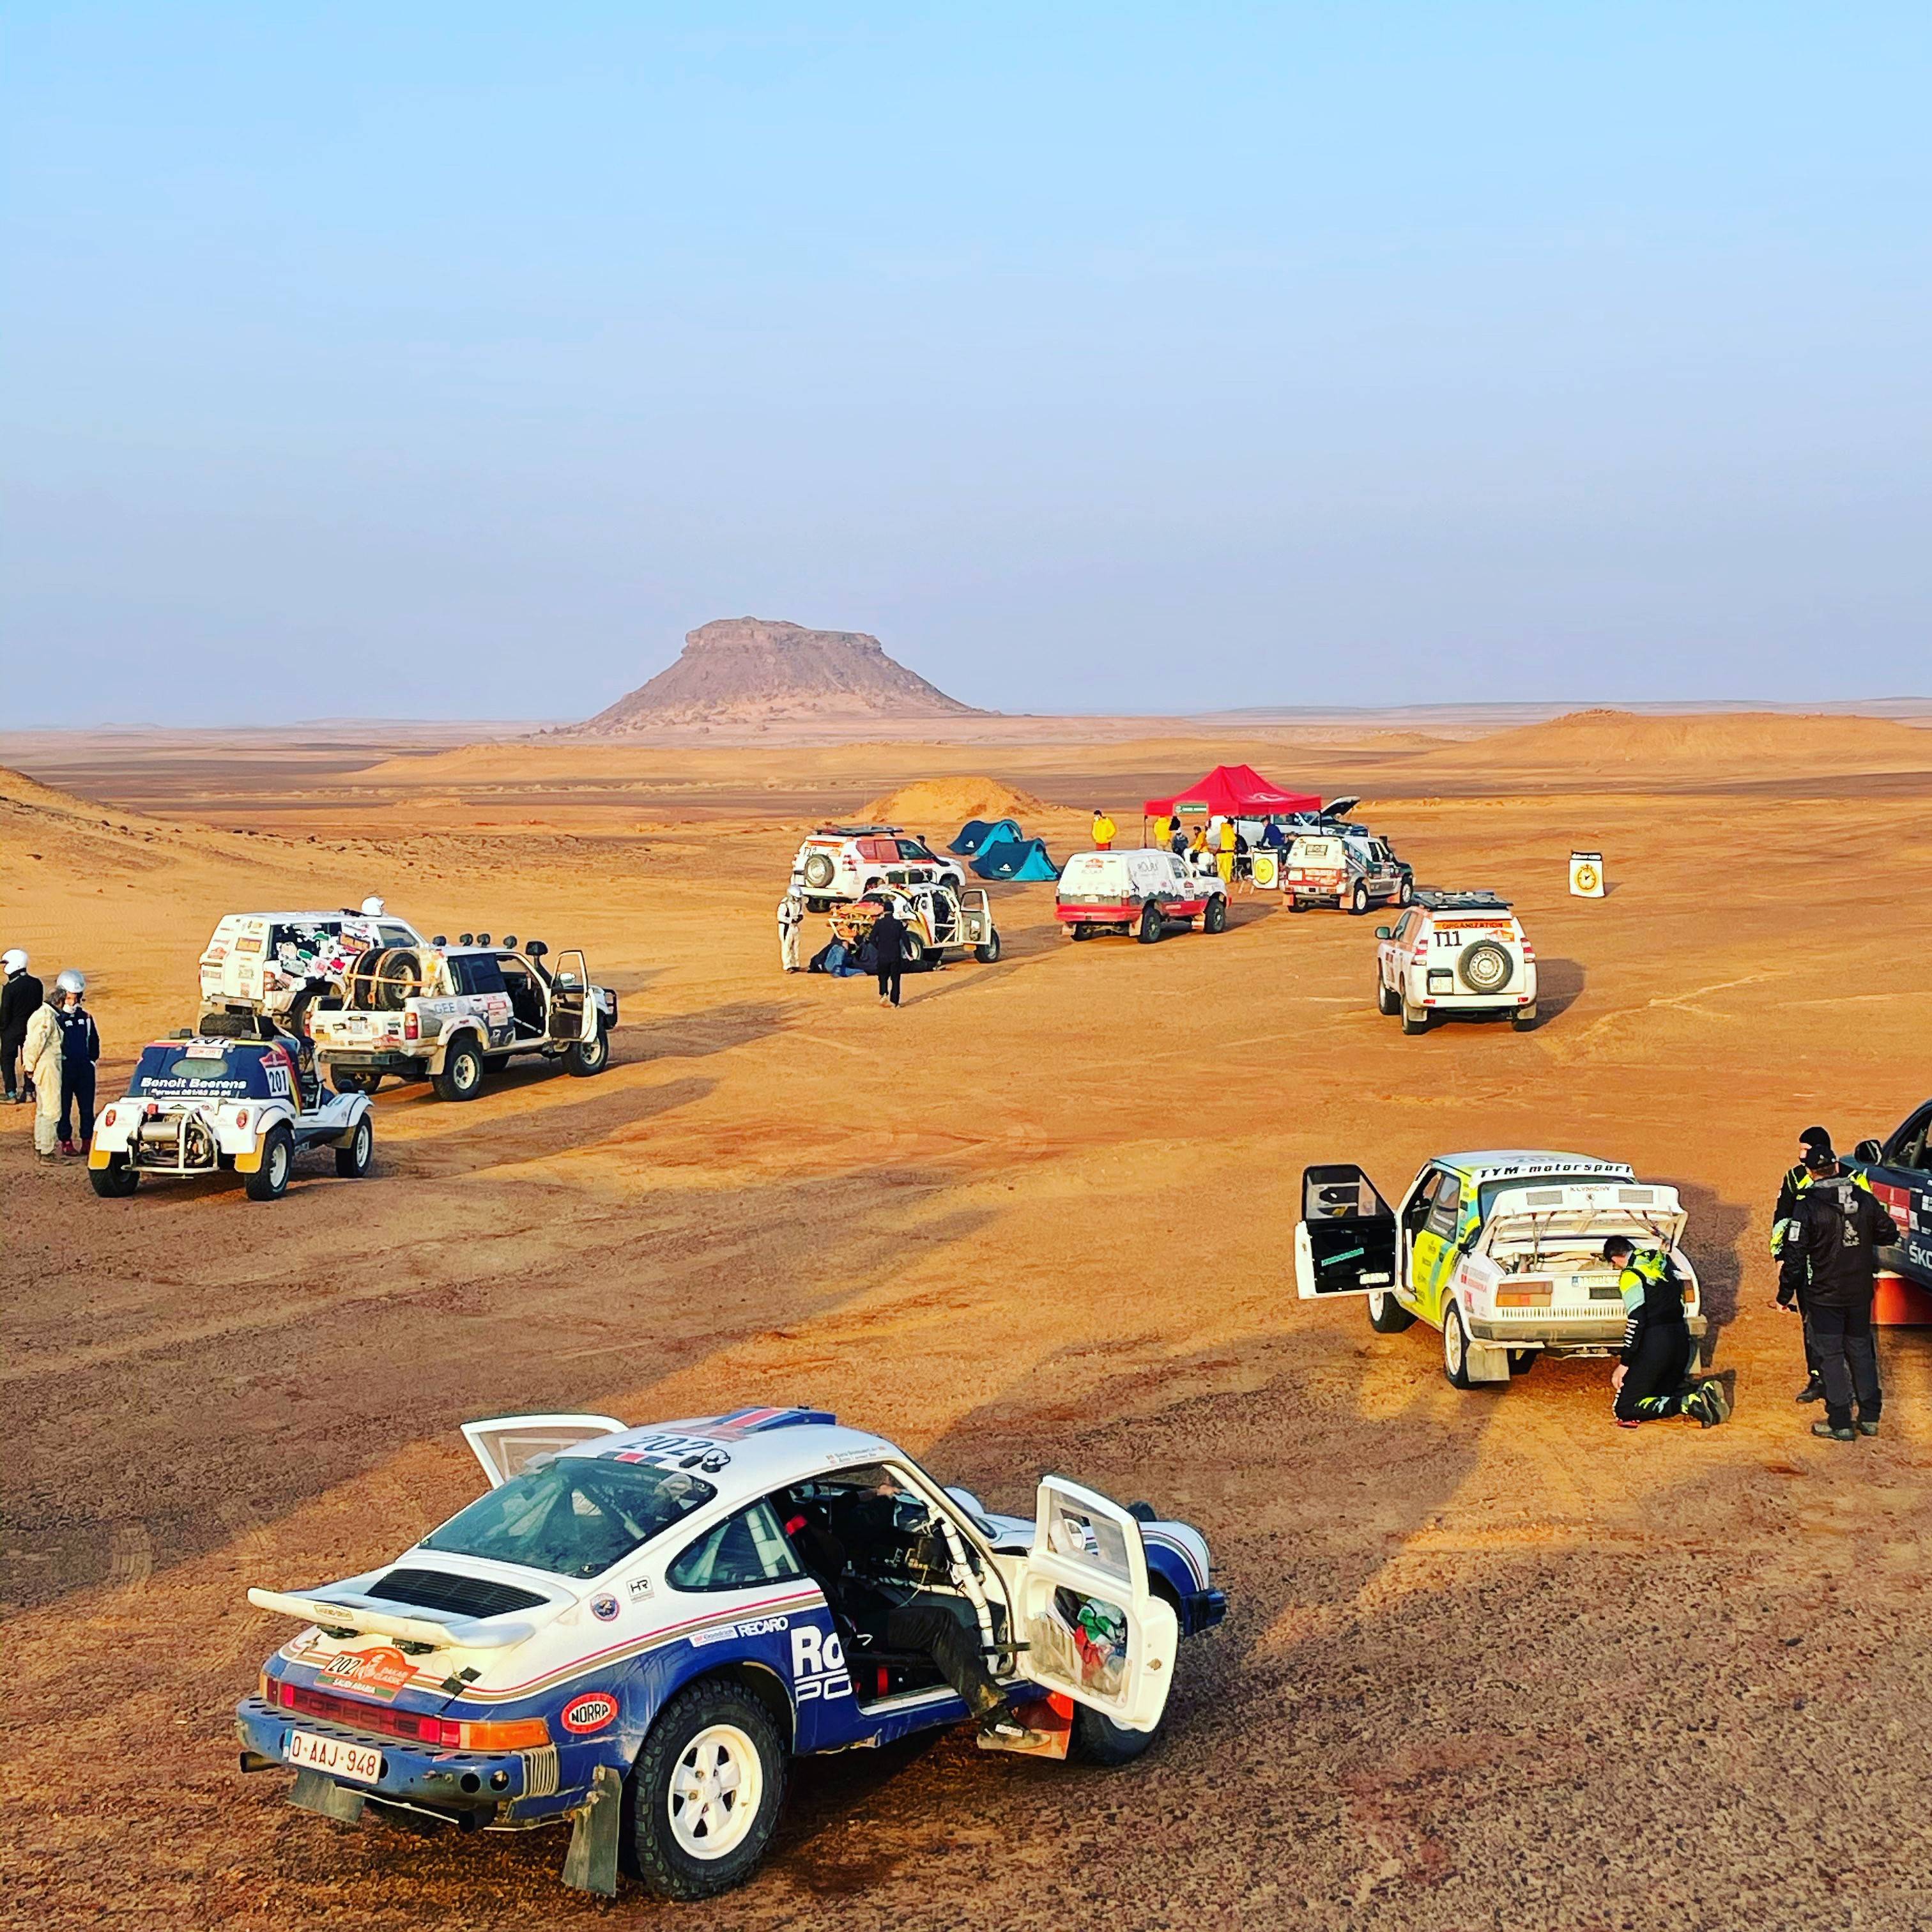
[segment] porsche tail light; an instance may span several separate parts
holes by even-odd
[[[512,1750],[542,1748],[552,1742],[547,1720],[540,1717],[494,1720],[455,1720],[375,1705],[339,1694],[274,1679],[263,1673],[262,1700],[282,1708],[322,1718],[368,1732],[414,1741],[436,1748],[482,1751]]]

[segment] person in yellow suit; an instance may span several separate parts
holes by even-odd
[[[1232,884],[1237,849],[1237,830],[1232,818],[1226,818],[1221,821],[1216,867],[1224,883]]]
[[[1204,872],[1209,862],[1208,856],[1209,850],[1208,832],[1204,824],[1196,828],[1188,849],[1187,856],[1190,869],[1197,872]]]
[[[1118,829],[1114,822],[1104,809],[1097,808],[1094,812],[1091,832],[1094,850],[1110,850]]]

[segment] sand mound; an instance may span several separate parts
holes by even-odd
[[[871,801],[863,808],[864,815],[880,821],[910,826],[956,828],[972,818],[989,821],[1010,817],[1022,822],[1053,809],[1038,797],[1000,784],[988,777],[975,777],[917,780]]]
[[[1561,767],[1571,772],[1633,778],[1654,770],[1680,776],[1694,768],[1730,773],[1755,770],[1768,778],[1794,772],[1932,770],[1932,732],[1886,719],[1856,716],[1749,712],[1654,716],[1594,708],[1565,715],[1546,722],[1504,730],[1428,754],[1418,763],[1425,769],[1506,772],[1512,769]]]
[[[0,766],[0,800],[10,805],[34,812],[50,812],[82,818],[98,824],[106,824],[110,818],[115,825],[150,823],[140,815],[116,808],[111,808],[44,784],[14,768]]]

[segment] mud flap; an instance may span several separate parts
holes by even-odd
[[[1507,1346],[1468,1341],[1466,1348],[1467,1373],[1472,1383],[1507,1383],[1510,1378],[1508,1364],[1510,1351]]]
[[[361,1821],[365,1802],[364,1793],[340,1785],[325,1774],[310,1768],[299,1768],[286,1802],[292,1804],[346,1824],[356,1824]]]
[[[618,1850],[622,1811],[622,1779],[616,1769],[607,1765],[596,1768],[589,1800],[575,1814],[572,1836],[562,1871],[562,1882],[568,1887],[614,1898],[617,1890]]]

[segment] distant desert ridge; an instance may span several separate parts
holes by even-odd
[[[687,633],[683,652],[674,664],[590,720],[553,735],[614,737],[679,728],[759,728],[772,724],[986,716],[946,694],[888,656],[878,638],[866,633],[810,629],[790,622],[746,617],[712,621]]]

